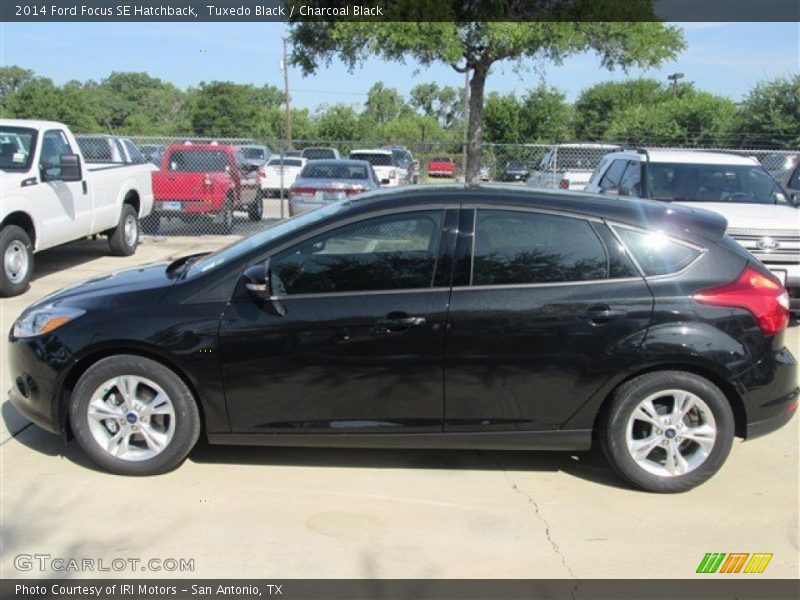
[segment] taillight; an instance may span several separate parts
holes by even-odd
[[[298,196],[311,197],[315,196],[316,192],[316,188],[303,188],[297,187],[299,188],[294,188],[290,189],[290,194],[293,196]]]
[[[559,183],[559,188],[561,189],[568,190],[569,188],[570,183],[568,179],[562,179]]]
[[[259,168],[257,172],[257,175],[262,178],[264,178],[267,176],[266,173],[265,169],[261,168]]]
[[[703,290],[695,294],[693,298],[702,304],[717,306],[734,307],[744,308],[754,315],[763,333],[767,335],[772,335],[784,329],[789,321],[789,300],[787,291],[778,281],[759,272],[748,266],[735,281]]]
[[[208,175],[206,175],[203,181],[203,185],[207,188],[211,188],[213,182],[212,178]]]
[[[344,190],[347,196],[348,195],[349,196],[359,194],[365,191],[365,188],[361,187],[354,187],[356,188],[351,188]]]

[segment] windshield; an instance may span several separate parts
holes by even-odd
[[[229,166],[228,156],[224,151],[218,150],[203,150],[196,149],[192,150],[175,150],[169,156],[168,170],[180,172],[225,172]]]
[[[327,148],[308,148],[302,151],[302,156],[310,160],[329,159],[335,159],[336,155],[333,149]]]
[[[282,164],[287,167],[300,167],[303,163],[301,159],[293,158],[274,158],[269,161],[268,166],[279,166]]]
[[[506,167],[510,170],[526,170],[527,168],[526,164],[524,162],[520,161],[512,161],[508,163],[508,167]]]
[[[368,179],[368,175],[367,166],[363,164],[355,164],[338,161],[321,163],[315,161],[306,165],[300,176],[303,179],[327,179],[348,180],[353,179],[364,180]]]
[[[266,153],[263,148],[253,147],[244,147],[240,150],[245,158],[251,160],[266,160]]]
[[[648,196],[655,200],[766,204],[789,203],[780,188],[768,173],[760,166],[737,165],[649,163],[647,173]]]
[[[452,159],[448,157],[436,157],[430,160],[430,162],[446,163],[451,163]]]
[[[349,199],[325,205],[318,209],[304,213],[273,225],[262,231],[235,242],[203,257],[192,265],[188,272],[189,277],[206,272],[223,264],[231,262],[243,256],[252,250],[270,243],[283,236],[323,220],[341,211],[349,209]]]
[[[0,169],[7,170],[12,170],[27,171],[30,167],[35,149],[36,137],[36,131],[32,129],[13,127],[0,127]]]
[[[350,158],[358,160],[364,160],[375,166],[392,166],[393,163],[391,154],[377,153],[351,153]]]

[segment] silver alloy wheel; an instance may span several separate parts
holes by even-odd
[[[6,277],[11,283],[16,284],[24,281],[28,273],[29,265],[29,259],[27,249],[22,241],[16,240],[12,240],[5,250],[3,263]]]
[[[111,456],[129,461],[143,461],[154,457],[168,447],[175,433],[175,408],[170,398],[160,386],[148,378],[134,375],[124,375],[106,381],[92,395],[87,410],[89,429],[96,443]]]
[[[698,396],[685,390],[671,389],[652,394],[640,402],[629,419],[626,430],[626,445],[631,456],[642,469],[657,476],[672,477],[684,475],[696,469],[706,460],[713,449],[717,434],[716,424],[709,406]]]
[[[123,232],[125,243],[130,247],[134,247],[136,244],[138,236],[138,229],[136,219],[136,217],[132,215],[127,215],[124,220],[123,227]]]

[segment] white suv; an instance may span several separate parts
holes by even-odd
[[[800,313],[800,211],[796,202],[755,159],[731,154],[680,150],[640,150],[612,152],[603,158],[585,187],[586,191],[622,197],[634,197],[675,202],[714,211],[727,218],[728,233],[770,269],[788,288],[792,313]]]

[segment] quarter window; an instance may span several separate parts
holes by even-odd
[[[497,285],[566,282],[607,279],[608,262],[604,247],[588,221],[580,219],[528,212],[497,210],[478,210],[475,229],[472,285]]]
[[[425,288],[432,286],[443,216],[443,211],[420,211],[371,219],[339,228],[275,255],[271,261],[272,285],[276,294],[285,295]]]
[[[643,232],[624,228],[620,228],[616,231],[635,258],[645,275],[652,276],[669,274],[677,272],[686,267],[699,256],[700,251],[675,241],[658,232]]]

